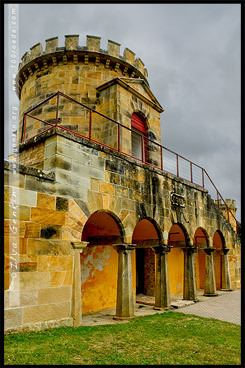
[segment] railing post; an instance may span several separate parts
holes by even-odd
[[[190,162],[190,173],[191,179],[191,183],[193,183],[193,179],[192,170],[192,162]]]
[[[176,158],[177,170],[177,177],[179,177],[179,165],[178,158],[178,154],[176,154]]]
[[[120,124],[118,124],[118,150],[120,153]]]
[[[204,189],[204,170],[202,167],[202,186]]]
[[[91,133],[92,119],[92,112],[93,111],[89,110],[89,140],[91,140]]]
[[[58,116],[59,102],[59,91],[57,94],[57,98],[56,113],[56,124],[55,124],[57,127],[58,123]]]
[[[217,205],[219,209],[219,195],[217,191]]]
[[[162,145],[161,147],[161,170],[163,170],[163,162],[162,149]]]

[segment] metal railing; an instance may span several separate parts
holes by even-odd
[[[122,137],[128,133],[138,134],[130,128],[87,106],[70,97],[59,91],[58,91],[34,107],[24,113],[22,133],[22,143],[26,142],[31,139],[38,136],[51,129],[57,127],[64,130],[124,154],[137,160],[180,178],[205,188],[210,184],[215,193],[217,200],[217,205],[219,208],[223,200],[227,213],[227,219],[230,223],[231,216],[236,223],[236,230],[238,233],[238,222],[208,174],[205,169],[191,161],[147,137],[140,134],[141,146],[141,153],[139,158],[131,155],[131,147],[125,148]],[[83,118],[79,118],[83,123],[83,132],[73,130],[71,125],[62,123],[62,119],[73,114],[73,110],[68,110],[65,115],[64,110],[60,111],[65,106],[61,104],[61,97],[68,101],[83,109]],[[116,126],[116,134],[110,135],[105,130],[100,137],[96,136],[93,131],[94,126],[98,130],[98,124],[93,124],[94,119],[103,119],[100,123],[100,129],[109,122],[112,124],[110,132],[111,133]],[[36,116],[42,114],[41,107],[46,105],[49,103],[47,111],[51,111],[52,118],[49,121],[41,119]],[[27,118],[33,119],[28,128]],[[39,123],[36,129],[33,120]],[[56,103],[49,104],[56,97]],[[31,135],[31,132],[35,133],[35,128],[39,133]],[[36,114],[30,114],[37,109]],[[45,129],[42,128],[40,124],[44,124]],[[107,142],[102,138],[106,136]],[[47,124],[50,127],[46,128]],[[111,140],[108,144],[108,139]],[[30,133],[27,132],[29,128]]]

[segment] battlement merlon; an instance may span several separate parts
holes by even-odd
[[[17,84],[19,84],[20,89],[29,75],[32,75],[34,71],[47,67],[51,62],[55,67],[59,61],[70,60],[84,62],[85,59],[90,61],[97,58],[97,62],[104,63],[106,68],[116,65],[116,70],[121,69],[125,75],[127,71],[131,78],[142,78],[149,85],[147,78],[148,78],[148,73],[141,58],[135,58],[135,53],[127,48],[124,49],[123,56],[120,55],[120,44],[112,40],[108,40],[107,50],[100,49],[100,45],[101,37],[89,35],[86,36],[86,46],[79,46],[79,35],[65,35],[65,43],[64,47],[58,47],[58,37],[53,37],[45,40],[46,44],[45,51],[40,42],[30,48],[30,52],[27,52],[23,55],[19,64],[19,71],[16,80]]]

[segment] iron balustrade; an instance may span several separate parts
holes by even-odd
[[[238,222],[205,169],[191,161],[145,136],[134,131],[134,134],[139,134],[141,141],[141,158],[135,157],[129,153],[122,150],[121,145],[122,129],[132,132],[132,129],[101,113],[58,91],[50,96],[46,99],[24,113],[22,132],[22,143],[29,141],[29,140],[42,134],[55,127],[62,129],[71,133],[119,152],[163,171],[171,174],[177,177],[188,181],[205,189],[205,177],[214,189],[217,197],[217,205],[219,208],[222,200],[226,208],[228,222],[231,215],[235,221],[237,234],[238,232]],[[60,96],[84,108],[89,112],[88,127],[88,135],[82,134],[59,124],[59,118]],[[92,131],[93,121],[92,114],[95,114],[117,125],[117,148],[104,143],[99,140],[92,138]],[[41,119],[31,114],[30,113],[48,102],[55,97],[57,97],[55,112],[55,122],[53,123]],[[26,139],[27,117],[28,117],[49,126],[47,129],[42,130],[38,133]],[[146,147],[152,151],[154,151],[153,147],[159,149],[160,155],[160,165],[150,162],[148,157],[148,153],[145,154]],[[180,159],[189,165],[189,179],[183,175],[180,175],[181,166],[180,165]],[[175,161],[175,169],[167,169],[163,167],[166,166],[168,161],[167,155],[171,154],[176,160],[172,159],[171,164]],[[193,168],[198,169],[201,174],[201,183],[194,179],[194,175]]]

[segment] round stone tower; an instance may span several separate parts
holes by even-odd
[[[120,44],[110,40],[108,42],[108,49],[103,51],[100,47],[100,37],[92,36],[87,36],[86,46],[79,46],[79,35],[66,35],[64,47],[58,47],[58,37],[47,39],[45,52],[40,43],[33,46],[30,53],[26,52],[22,57],[17,78],[18,84],[17,88],[20,101],[20,122],[18,138],[19,142],[27,141],[38,135],[55,123],[66,129],[86,137],[90,134],[91,138],[116,149],[118,142],[118,126],[104,117],[112,119],[127,128],[131,128],[133,114],[145,124],[145,135],[155,142],[161,143],[160,114],[163,109],[151,91],[147,80],[148,74],[140,58],[135,58],[135,53],[125,47],[122,57],[120,53]],[[131,144],[132,138],[130,129],[123,129],[120,133],[121,147],[125,153],[131,154],[132,149]],[[92,118],[92,128],[88,123]],[[55,95],[58,91],[63,94]]]

